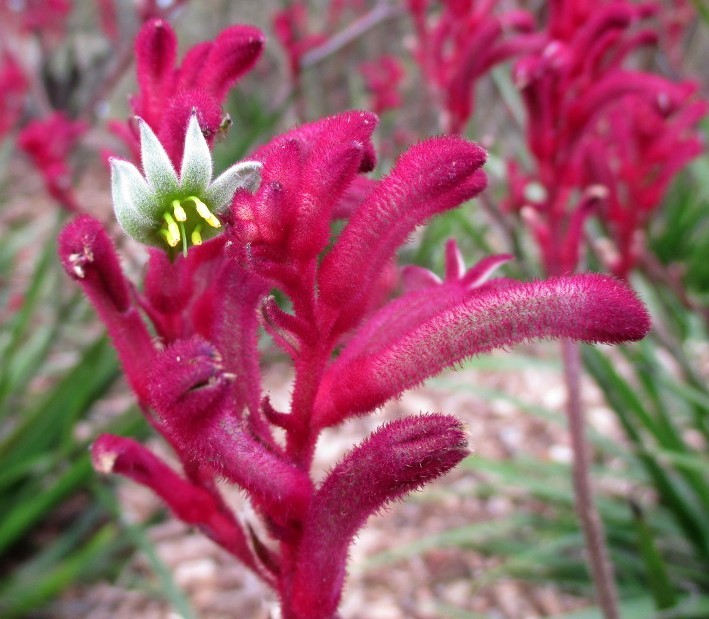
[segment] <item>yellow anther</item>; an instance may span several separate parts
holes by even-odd
[[[183,222],[187,220],[187,215],[184,209],[180,203],[176,198],[172,203],[174,215],[176,220],[180,222]]]
[[[186,200],[192,200],[194,203],[198,214],[211,226],[215,228],[221,227],[221,223],[218,219],[200,199],[194,196],[189,196]]]
[[[160,228],[159,233],[163,236],[170,247],[174,247],[176,246],[179,239],[174,239],[169,233],[166,229],[161,229]]]
[[[201,245],[202,243],[202,238],[200,233],[201,231],[201,225],[197,225],[191,234],[191,240],[193,245]]]
[[[167,226],[166,234],[164,235],[170,247],[176,247],[180,240],[180,231],[178,225],[170,214],[167,212],[163,214],[163,218],[165,219]]]

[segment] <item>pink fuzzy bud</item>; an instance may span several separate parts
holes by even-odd
[[[101,317],[117,350],[127,376],[140,401],[145,402],[148,396],[147,382],[143,365],[149,362],[155,353],[150,334],[132,302],[128,283],[122,271],[113,245],[100,222],[85,215],[76,218],[63,229],[58,240],[58,250],[65,272],[79,283]]]
[[[449,415],[430,414],[393,421],[381,427],[347,454],[329,474],[316,494],[306,518],[304,532],[294,561],[295,569],[285,616],[294,619],[330,619],[336,611],[344,580],[347,551],[355,535],[368,518],[390,502],[418,489],[449,471],[469,453],[462,423]]]
[[[215,40],[204,65],[204,71],[200,78],[200,86],[209,92],[219,101],[223,100],[229,88],[242,76],[252,68],[261,55],[265,41],[264,34],[257,28],[245,25],[235,25],[223,30]]]
[[[354,214],[332,250],[324,259],[319,273],[320,299],[324,313],[336,311],[342,315],[343,325],[350,325],[362,310],[363,301],[379,274],[398,248],[414,230],[432,216],[450,209],[475,196],[485,188],[486,178],[480,168],[486,160],[486,152],[475,144],[453,136],[428,139],[414,146],[401,157],[389,176],[383,179]]]
[[[256,561],[245,534],[237,519],[224,508],[220,498],[203,487],[186,480],[159,458],[146,448],[132,439],[128,438],[104,434],[91,445],[91,454],[93,466],[98,472],[106,474],[120,474],[150,489],[163,500],[179,519],[186,523],[197,527],[206,535],[254,570],[268,580],[269,576]]]
[[[134,113],[144,119],[154,130],[158,129],[158,123],[161,113],[161,108],[173,88],[171,82],[174,76],[177,51],[177,38],[172,28],[167,21],[160,19],[151,19],[143,25],[136,38],[135,48],[137,77],[140,90],[140,98],[134,104]]]
[[[464,298],[451,304],[444,303],[438,313],[425,312],[417,324],[408,323],[406,332],[389,333],[391,325],[387,320],[382,331],[369,329],[366,323],[362,329],[371,345],[363,347],[356,333],[352,340],[353,354],[346,348],[325,375],[316,399],[315,414],[320,427],[337,424],[348,416],[368,412],[442,370],[468,357],[536,338],[556,338],[565,337],[588,342],[617,343],[641,339],[650,328],[650,319],[642,303],[626,285],[611,277],[594,274],[584,274],[526,283],[509,283],[505,286],[485,286],[473,290]],[[379,313],[369,320],[379,321]]]

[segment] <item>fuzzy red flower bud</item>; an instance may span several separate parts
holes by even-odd
[[[527,283],[510,282],[503,287],[486,285],[451,303],[443,296],[438,312],[428,309],[417,318],[409,318],[402,329],[388,320],[381,322],[375,332],[368,331],[366,340],[370,345],[359,350],[357,334],[351,341],[356,353],[345,349],[323,378],[316,403],[316,417],[320,426],[337,424],[349,415],[368,412],[442,370],[468,357],[535,338],[565,337],[589,342],[616,343],[641,339],[650,329],[650,319],[643,305],[628,287],[613,278],[592,273]],[[399,314],[406,317],[406,302],[421,299],[420,292],[398,301]],[[369,321],[380,321],[376,314]],[[389,311],[386,307],[380,313]]]
[[[469,453],[464,429],[460,421],[450,416],[432,414],[396,420],[382,426],[345,456],[329,474],[316,494],[307,516],[302,538],[296,554],[292,591],[285,614],[293,619],[329,619],[336,611],[344,578],[348,548],[357,532],[371,515],[382,509],[388,503],[418,489],[449,471]]]

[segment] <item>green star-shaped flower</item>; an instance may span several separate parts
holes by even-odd
[[[194,111],[188,125],[179,177],[160,141],[145,121],[138,119],[140,133],[141,159],[145,176],[131,163],[118,159],[111,159],[112,195],[117,220],[127,234],[141,243],[163,248],[172,255],[180,245],[184,256],[191,245],[200,245],[202,241],[216,235],[221,224],[217,216],[227,209],[238,188],[255,190],[260,182],[261,163],[253,161],[240,162],[232,166],[212,181],[213,165],[209,148]]]

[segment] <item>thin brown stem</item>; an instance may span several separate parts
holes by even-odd
[[[602,522],[594,501],[590,473],[591,460],[589,446],[586,439],[585,424],[581,399],[581,364],[579,344],[565,338],[562,342],[562,354],[564,366],[564,374],[567,390],[567,413],[569,430],[573,454],[573,480],[576,510],[583,530],[588,557],[597,597],[604,619],[619,619],[618,598],[612,567],[606,546]]]
[[[386,1],[380,1],[367,13],[350,24],[345,28],[329,38],[325,42],[303,55],[300,62],[301,69],[306,69],[318,64],[342,49],[382,22],[402,14],[401,8]]]

